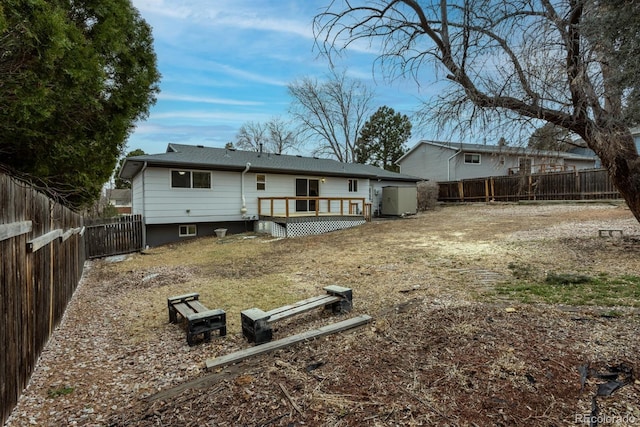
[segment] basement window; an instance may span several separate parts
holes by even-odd
[[[211,173],[208,172],[177,170],[171,170],[171,188],[188,188],[211,189]]]
[[[196,236],[197,234],[197,228],[195,224],[190,224],[192,225],[180,225],[179,228],[179,237],[189,237]]]
[[[481,162],[481,155],[477,153],[465,153],[464,156],[464,163],[467,164],[480,164]]]

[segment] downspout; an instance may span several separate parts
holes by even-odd
[[[246,204],[244,186],[244,177],[245,175],[249,170],[251,166],[251,163],[247,162],[246,164],[246,168],[244,170],[241,175],[241,190],[242,206],[240,211],[243,217],[244,217],[247,211]]]
[[[147,248],[146,235],[146,226],[145,203],[146,198],[145,195],[145,177],[144,173],[147,167],[147,162],[145,161],[141,170],[142,182],[142,207],[141,211],[143,224],[142,225],[142,244],[143,248]],[[132,209],[133,211],[133,204]]]
[[[461,150],[457,150],[454,154],[447,159],[447,180],[449,181],[451,180],[450,175],[450,161],[455,157],[461,152]]]

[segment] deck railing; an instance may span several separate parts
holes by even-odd
[[[331,197],[263,197],[258,199],[258,215],[261,217],[286,217],[284,218],[307,216],[326,216],[330,215],[341,216],[363,216],[367,222],[371,220],[371,203],[367,203],[365,198]]]

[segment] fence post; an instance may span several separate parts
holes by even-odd
[[[459,181],[458,183],[458,187],[459,193],[460,201],[464,201],[464,188],[463,181]]]
[[[53,247],[55,240],[49,243],[49,332],[49,336],[53,330],[53,320],[54,298],[54,251]],[[49,231],[54,230],[54,213],[53,211],[54,207],[53,202],[49,201]]]
[[[494,200],[495,200],[495,181],[494,177],[492,177],[490,178],[491,192],[491,199]]]
[[[489,202],[489,180],[487,179],[484,180],[485,188],[485,202]]]
[[[579,199],[582,200],[584,199],[584,195],[581,190],[581,178],[580,174],[578,170],[574,170],[575,178],[575,188],[576,194],[580,195],[579,196]]]

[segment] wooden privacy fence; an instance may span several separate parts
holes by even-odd
[[[558,172],[534,174],[525,174],[469,179],[458,181],[440,182],[438,200],[446,202],[479,202],[502,201],[539,200],[581,200],[604,199],[617,199],[621,197],[611,181],[606,169],[591,169],[568,172]]]
[[[31,187],[0,172],[0,282],[2,286],[0,293],[0,408],[3,425],[28,382],[38,358],[52,331],[61,319],[68,302],[71,298],[81,277],[85,258],[84,232],[82,217],[48,198]]]
[[[142,229],[143,225],[141,215],[134,215],[107,219],[91,220],[85,220],[86,232],[85,241],[87,258],[95,258],[128,253],[136,252],[142,249],[143,242]]]

